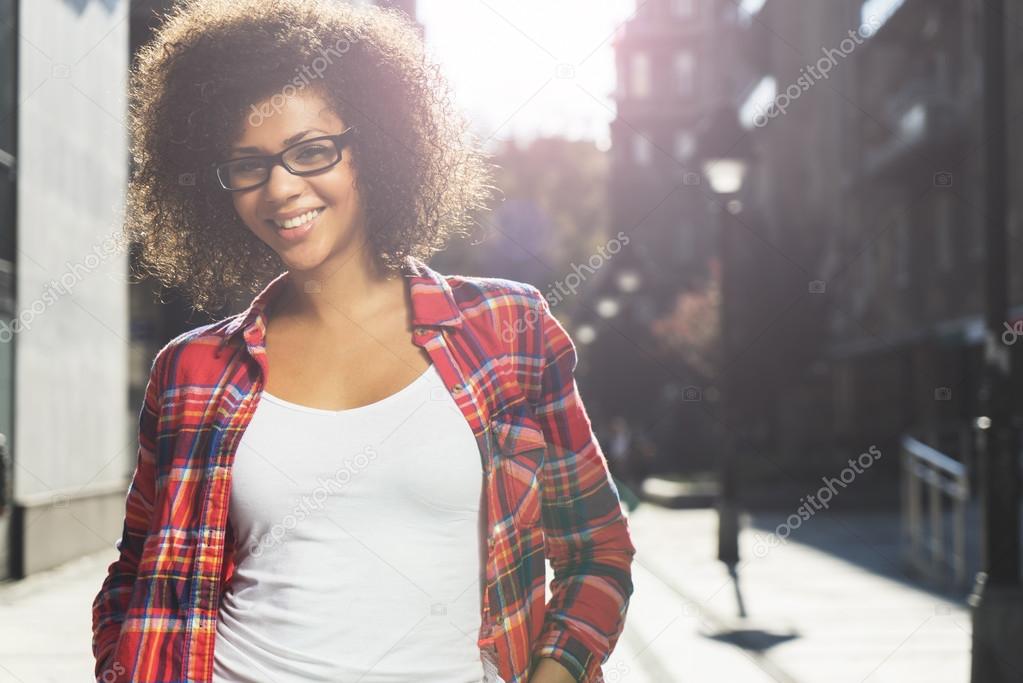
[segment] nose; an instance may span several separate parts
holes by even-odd
[[[263,187],[266,200],[271,203],[282,204],[301,193],[304,188],[305,183],[304,179],[291,173],[280,164],[276,164],[270,170],[269,178]]]

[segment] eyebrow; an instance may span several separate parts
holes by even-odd
[[[282,146],[286,147],[297,142],[311,132],[320,132],[326,134],[326,132],[320,129],[314,128],[302,131],[288,138],[282,142]],[[262,151],[258,148],[249,146],[250,147],[236,147],[232,149],[232,153],[247,153],[258,154]]]

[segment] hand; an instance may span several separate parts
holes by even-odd
[[[540,659],[537,667],[529,679],[529,683],[576,683],[575,677],[570,673],[568,669],[555,660],[550,658],[545,657]]]

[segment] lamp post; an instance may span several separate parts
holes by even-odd
[[[741,128],[735,107],[725,106],[718,108],[701,134],[698,145],[698,156],[703,174],[723,208],[716,211],[716,241],[720,279],[719,344],[719,378],[722,434],[721,451],[718,456],[719,487],[718,506],[719,519],[718,538],[718,559],[732,567],[739,561],[738,542],[739,528],[735,486],[734,401],[734,380],[730,365],[732,352],[729,310],[732,304],[731,267],[728,262],[732,260],[731,231],[727,225],[727,217],[730,212],[738,213],[738,203],[733,201],[741,192],[753,158],[751,145],[746,131]]]

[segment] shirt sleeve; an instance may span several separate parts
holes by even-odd
[[[106,577],[92,604],[92,648],[95,661],[95,673],[97,680],[109,680],[109,675],[103,676],[109,667],[107,660],[115,649],[136,577],[137,568],[144,543],[147,536],[155,501],[155,480],[154,473],[159,397],[158,380],[162,350],[153,363],[145,392],[144,402],[139,417],[138,442],[136,465],[126,498],[125,511],[121,538],[114,544],[120,555],[108,568]]]
[[[577,362],[576,346],[551,312],[547,300],[537,291],[544,358],[539,395],[533,409],[543,428],[547,445],[543,471],[542,522],[545,535],[545,550],[554,573],[543,629],[533,649],[534,666],[541,657],[553,658],[568,669],[581,683],[601,682],[600,667],[613,650],[622,631],[633,586],[630,569],[635,551],[620,499],[573,377]]]

